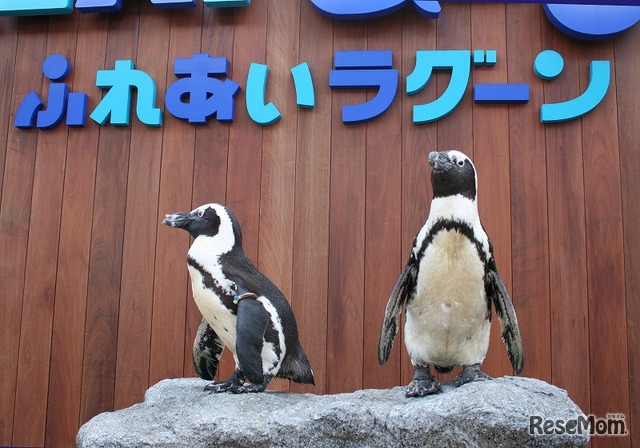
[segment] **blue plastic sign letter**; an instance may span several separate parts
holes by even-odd
[[[63,83],[55,83],[50,85],[48,93],[48,99],[47,108],[38,112],[37,116],[36,127],[43,129],[49,129],[60,123],[66,111],[69,89],[67,85]]]
[[[121,10],[122,6],[122,0],[76,0],[76,7],[80,12],[85,13],[117,12]]]
[[[434,70],[451,70],[451,77],[449,85],[440,97],[431,103],[413,106],[413,122],[417,124],[435,121],[449,114],[460,102],[465,92],[470,77],[471,55],[469,50],[418,50],[416,54],[416,64],[414,70],[406,79],[406,92],[410,95],[417,93],[426,86]]]
[[[294,82],[294,86],[296,91],[296,102],[298,106],[308,108],[315,108],[315,99],[314,88],[310,70],[306,61],[290,69],[291,70]]]
[[[165,95],[165,104],[169,112],[175,117],[187,120],[193,124],[205,124],[209,118],[216,114],[217,121],[226,122],[233,121],[234,113],[234,98],[241,86],[229,79],[222,81],[209,75],[226,75],[229,63],[227,57],[212,57],[206,53],[196,53],[190,58],[177,58],[174,65],[174,74],[180,78],[169,86]]]
[[[564,61],[561,55],[557,52],[553,50],[544,50],[538,54],[534,62],[534,71],[539,78],[546,80],[555,79],[560,74],[564,67]]]
[[[36,124],[36,114],[45,106],[38,94],[31,90],[19,105],[14,121],[14,125],[19,128],[24,129],[33,128]]]
[[[2,0],[0,3],[0,16],[23,16],[46,15],[69,14],[73,13],[73,0]]]
[[[77,92],[73,92],[68,94],[68,98],[66,124],[71,127],[82,127],[86,125],[86,118],[88,106],[88,95],[85,93]]]
[[[71,14],[73,11],[73,0],[2,0],[0,3],[0,16],[25,16],[48,15]]]
[[[330,18],[338,20],[356,20],[374,18],[385,16],[401,9],[408,3],[414,3],[414,6],[421,15],[434,19],[438,18],[441,9],[438,1],[418,0],[377,0],[373,1],[369,0],[310,0],[313,6],[322,14]]]
[[[377,94],[370,100],[364,103],[353,105],[343,105],[342,110],[342,123],[357,123],[372,119],[382,114],[389,108],[395,97],[397,90],[399,74],[397,69],[391,69],[392,57],[392,50],[375,51],[335,51],[334,61],[335,69],[330,71],[329,84],[331,88],[378,88]]]
[[[497,61],[497,50],[486,50],[486,54],[484,50],[473,50],[473,62],[474,66],[492,66],[496,65]]]
[[[15,127],[26,129],[36,127],[42,129],[50,129],[60,123],[63,117],[67,112],[67,123],[71,122],[75,125],[84,125],[84,118],[86,111],[86,104],[83,110],[79,110],[82,106],[79,101],[86,101],[87,95],[82,93],[73,94],[74,101],[70,102],[69,88],[66,84],[54,82],[49,86],[47,104],[46,109],[44,103],[36,93],[32,91],[24,98],[18,108],[14,122]],[[43,64],[43,75],[53,81],[61,81],[70,73],[71,65],[65,57],[59,54],[53,54],[46,58]],[[71,109],[67,108],[71,104]]]
[[[557,29],[570,36],[579,39],[596,41],[612,38],[632,27],[640,20],[640,6],[584,5],[554,4],[544,4],[543,8],[548,18]]]
[[[206,6],[211,8],[226,7],[245,7],[250,5],[250,0],[203,0],[205,5]]]
[[[188,8],[192,8],[196,6],[195,0],[151,0],[152,4],[156,7],[162,9],[173,9]]]
[[[108,92],[90,115],[93,120],[103,126],[109,118],[111,125],[122,126],[129,125],[132,93],[131,89],[135,87],[138,93],[136,112],[139,120],[143,123],[150,126],[160,126],[162,121],[162,111],[155,107],[156,95],[156,86],[154,80],[146,73],[134,68],[134,63],[130,60],[116,60],[114,70],[99,70],[96,75],[96,85],[103,89],[109,88]]]
[[[54,127],[61,121],[66,111],[69,89],[67,85],[63,83],[54,83],[49,86],[47,108],[38,112],[36,125],[38,128],[47,129]],[[45,59],[43,66],[43,74],[52,81],[59,81],[66,77],[70,71],[71,64],[65,57],[59,54],[53,54]]]
[[[530,96],[528,84],[474,84],[474,102],[479,103],[525,103],[529,101]]]
[[[570,120],[581,116],[587,113],[596,107],[602,100],[606,94],[610,83],[610,61],[592,61],[590,65],[590,79],[587,89],[579,96],[568,101],[551,104],[543,104],[540,111],[541,123],[552,123]]]
[[[281,114],[272,102],[265,104],[265,94],[268,71],[268,66],[261,64],[251,62],[249,70],[246,85],[246,105],[248,113],[252,120],[258,124],[263,125],[269,125],[277,121],[281,118]]]

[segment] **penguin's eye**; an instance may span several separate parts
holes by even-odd
[[[202,218],[204,215],[205,211],[203,210],[199,210],[197,213],[198,217]]]
[[[458,160],[457,162],[458,166],[461,166],[461,168],[464,164],[464,160]]]

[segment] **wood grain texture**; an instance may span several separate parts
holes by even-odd
[[[550,287],[551,323],[552,382],[568,391],[569,396],[588,414],[590,407],[590,369],[587,288],[585,205],[583,163],[583,145],[580,120],[574,120],[565,123],[545,126],[546,136],[546,146]],[[548,22],[543,21],[543,48],[553,48],[561,54],[565,61],[564,70],[557,79],[543,83],[545,103],[554,103],[568,100],[580,94],[578,54],[574,42],[554,29]]]
[[[481,218],[495,245],[498,265],[516,306],[525,347],[525,374],[562,386],[587,414],[625,413],[632,437],[594,439],[593,446],[633,446],[639,437],[638,336],[640,269],[638,117],[640,106],[637,78],[639,34],[638,26],[605,43],[584,43],[557,32],[537,4],[445,4],[439,20],[424,19],[412,7],[372,21],[334,21],[321,16],[310,2],[255,1],[247,8],[211,9],[198,2],[196,9],[158,10],[149,1],[127,2],[122,13],[23,18],[3,17],[0,37],[0,156],[0,286],[4,303],[0,319],[0,445],[72,446],[79,425],[96,414],[140,401],[147,386],[168,377],[193,375],[191,346],[201,316],[192,299],[184,258],[191,241],[188,234],[159,225],[164,214],[215,201],[228,204],[243,227],[245,253],[285,292],[296,314],[300,336],[315,373],[316,387],[273,381],[271,390],[329,393],[406,384],[413,374],[400,330],[388,364],[378,366],[376,351],[384,305],[409,253],[415,235],[427,217],[431,198],[429,151],[457,148],[472,156],[479,172]],[[46,99],[50,83],[40,70],[46,55],[62,53],[73,67],[65,81],[72,91],[88,93],[90,114],[105,93],[95,85],[97,70],[113,68],[116,60],[130,59],[157,83],[156,105],[164,110],[162,127],[145,127],[132,112],[130,127],[101,126],[89,119],[84,128],[69,128],[63,123],[50,130],[20,130],[11,122],[22,99],[33,89]],[[230,59],[228,78],[240,84],[233,122],[195,126],[172,116],[163,105],[166,87],[175,81],[174,61],[202,52]],[[352,126],[342,123],[342,105],[363,103],[375,95],[374,89],[330,89],[328,81],[336,50],[393,50],[393,67],[400,69],[398,94],[382,117]],[[414,70],[416,50],[497,50],[498,60],[494,67],[474,67],[462,101],[449,115],[431,124],[412,124],[412,106],[434,102],[450,83],[450,72],[440,70],[416,96],[405,94],[406,77]],[[540,124],[540,105],[573,99],[586,89],[591,60],[611,60],[612,81],[604,101],[585,117],[556,124]],[[283,113],[280,121],[264,128],[251,120],[245,106],[247,73],[252,62],[268,65],[266,96]],[[474,104],[472,87],[476,83],[529,83],[531,98],[527,105]],[[315,86],[316,108],[298,108],[290,68],[306,60]],[[542,80],[535,75],[531,64],[542,49],[554,49],[564,57],[565,68],[556,80]],[[494,376],[512,373],[495,323],[485,369]],[[226,350],[218,374],[225,379],[236,365]]]
[[[25,132],[10,125],[6,145],[2,191],[2,207],[0,211],[0,284],[5,298],[3,310],[0,320],[0,444],[12,445],[14,418],[14,407],[16,403],[16,391],[25,276],[30,218],[37,142],[37,132],[33,130]],[[30,61],[43,61],[45,56],[47,35],[38,31],[48,28],[48,19],[22,20],[20,24],[16,54],[22,55],[15,64],[15,77],[23,81],[15,84],[11,96],[11,109],[17,108],[24,97],[32,90],[39,93],[43,86],[41,73],[33,68]],[[15,434],[15,438],[20,438],[22,434]]]
[[[187,301],[193,301],[188,294],[191,288],[186,267],[186,256],[190,242],[190,237],[186,232],[164,226],[158,226],[152,325],[149,381],[151,385],[164,378],[180,376],[184,373],[185,345],[185,328]],[[192,200],[194,159],[196,127],[183,120],[166,120],[163,126],[162,153],[158,210],[158,222],[168,213],[191,211]],[[202,5],[198,5],[195,11],[171,10],[171,22],[175,32],[171,33],[168,50],[168,65],[166,69],[166,81],[169,86],[175,79],[173,63],[178,58],[187,58],[200,51],[202,35]]]
[[[436,122],[438,133],[437,150],[458,149],[473,158],[473,126],[472,95],[471,82],[469,82],[463,98],[455,109],[446,117]],[[472,50],[471,27],[471,4],[453,3],[447,6],[448,13],[439,18],[436,25],[436,39],[437,49],[443,49]],[[442,94],[449,85],[451,73],[445,70],[437,70],[435,78],[431,82],[435,81],[438,97]]]
[[[401,200],[402,136],[400,131],[402,127],[401,92],[402,82],[398,79],[398,92],[392,105],[377,120],[378,126],[367,126],[366,176],[365,181],[365,254],[364,273],[365,277],[363,367],[363,388],[380,387],[392,387],[400,383],[400,373],[396,362],[392,361],[381,367],[378,362],[378,342],[388,294],[393,288],[397,279],[397,267],[401,262]],[[390,49],[396,56],[392,65],[399,73],[402,66],[402,42],[401,13],[397,13],[384,19],[368,22],[367,27],[367,46],[369,50]],[[372,98],[377,92],[368,91],[368,99]]]
[[[333,26],[330,20],[318,20],[316,11],[309,2],[301,2],[299,62],[308,62],[313,78],[316,103],[314,110],[298,110],[296,137],[296,161],[293,266],[292,305],[299,329],[300,341],[310,361],[314,374],[315,386],[291,384],[291,392],[302,392],[325,393],[327,389],[327,357],[326,350],[327,328],[327,308],[330,204],[329,199],[331,140],[331,113],[332,105],[331,94],[328,88],[328,71],[322,67],[330,67],[333,62]],[[318,46],[327,50],[322,52],[314,51]]]
[[[638,157],[638,142],[640,142],[640,129],[637,125],[637,118],[640,113],[640,87],[636,81],[636,69],[640,64],[640,55],[635,49],[635,40],[639,36],[637,28],[615,40],[615,61],[625,61],[614,65],[617,97],[618,135],[620,154],[621,191],[623,219],[624,257],[626,297],[627,341],[629,361],[629,388],[630,411],[625,422],[630,426],[631,446],[637,446],[640,442],[640,368],[640,352],[634,348],[640,338],[640,302],[635,298],[640,297],[640,278],[637,274],[640,270],[640,228],[637,224],[640,220],[640,185],[637,181],[640,177],[640,157]]]
[[[366,123],[346,125],[342,123],[342,105],[366,102],[366,92],[358,89],[332,90],[332,110],[330,209],[328,308],[327,325],[327,393],[333,393],[351,391],[362,388],[363,350],[363,338],[365,234],[366,128]],[[364,22],[334,24],[334,51],[366,48],[367,31]]]
[[[99,134],[91,244],[87,298],[80,421],[85,422],[96,414],[113,408],[114,401],[117,340],[125,213],[131,127],[116,127],[108,125],[101,129]],[[137,54],[135,43],[138,37],[138,8],[131,5],[124,8],[116,20],[110,20],[109,25],[105,63],[107,68],[113,68],[116,60],[125,59],[135,60]]]
[[[0,72],[0,91],[7,93],[4,95],[0,96],[0,135],[3,136],[0,140],[0,185],[2,185],[4,175],[5,159],[8,143],[7,139],[13,116],[11,100],[13,96],[8,93],[13,91],[14,82],[15,76],[14,65],[16,61],[17,44],[19,28],[19,20],[12,20],[3,23],[2,39],[0,39],[0,66],[6,68]],[[0,209],[2,202],[2,196],[0,193]]]
[[[299,20],[293,21],[291,17],[300,17],[300,2],[295,0],[279,0],[276,4],[270,3],[267,20],[266,65],[270,68],[267,80],[265,102],[274,102],[282,117],[279,121],[263,128],[262,155],[262,172],[260,190],[260,222],[258,267],[283,293],[290,303],[292,302],[292,284],[294,232],[294,207],[295,197],[297,109],[290,68],[298,64]],[[271,390],[289,391],[289,382],[284,380],[274,380],[270,385]]]
[[[506,20],[508,24],[507,47],[508,81],[515,83],[529,83],[531,97],[527,105],[514,105],[509,108],[509,135],[511,178],[512,271],[513,278],[512,297],[520,325],[525,355],[525,364],[523,375],[536,377],[547,381],[551,381],[551,345],[549,283],[549,261],[547,179],[545,159],[545,130],[538,118],[540,107],[544,101],[542,80],[536,77],[531,67],[536,56],[542,49],[540,31],[541,9],[533,5],[506,5]]]
[[[150,360],[150,349],[157,229],[159,225],[158,214],[158,203],[163,134],[161,129],[149,127],[134,119],[131,126],[131,141],[130,145],[123,247],[122,274],[119,309],[114,407],[121,408],[129,406],[143,399],[144,393],[149,386]],[[168,64],[168,40],[164,38],[164,30],[170,27],[170,15],[158,10],[148,3],[141,3],[136,67],[148,73],[155,81],[158,92],[166,91],[166,71]],[[156,106],[162,105],[163,97],[158,96]]]
[[[68,128],[58,127],[47,132],[39,132],[36,153],[27,254],[23,300],[16,394],[13,445],[44,445],[49,374],[57,263],[63,185],[66,157]],[[50,17],[46,54],[60,53],[68,59],[75,55],[77,20],[73,21],[70,28],[66,20]],[[48,81],[43,84],[43,98],[48,98],[48,90],[52,82]]]
[[[584,179],[585,183],[585,201],[588,301],[589,311],[590,357],[592,365],[599,366],[591,371],[591,412],[602,417],[613,412],[629,416],[629,385],[626,308],[622,215],[620,171],[616,108],[615,75],[614,71],[611,78],[610,90],[598,107],[600,114],[587,114],[582,119]],[[580,60],[580,87],[584,92],[590,81],[588,68],[592,60],[612,60],[614,56],[612,42],[583,45],[587,57]],[[592,442],[592,447],[630,447],[630,438],[616,437],[612,440],[597,439]]]
[[[494,256],[500,275],[508,290],[512,295],[511,248],[511,203],[510,188],[511,182],[509,128],[509,109],[501,105],[474,104],[472,109],[473,115],[473,158],[478,174],[478,208],[482,223],[494,246]],[[472,69],[471,83],[507,83],[506,44],[506,4],[472,4],[471,9],[471,49],[496,50],[498,62],[493,67],[479,66]],[[494,313],[488,353],[482,367],[489,375],[496,376],[513,373],[505,348],[500,336],[500,323]],[[490,27],[485,26],[490,20],[495,24]]]
[[[85,132],[69,132],[61,211],[60,240],[58,254],[49,384],[47,408],[47,421],[45,445],[55,447],[73,446],[80,422],[80,411],[85,322],[89,265],[99,132],[98,126],[85,128]],[[95,87],[95,73],[83,69],[84,65],[104,67],[109,18],[105,15],[98,15],[79,22],[78,39],[72,72],[73,80],[72,91],[89,92]],[[96,106],[91,100],[89,106]]]

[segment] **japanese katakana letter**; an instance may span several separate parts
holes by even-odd
[[[209,75],[226,75],[228,71],[228,59],[224,57],[212,57],[205,53],[198,53],[189,58],[179,58],[175,60],[174,71],[175,75],[181,78],[168,87],[165,97],[165,104],[168,111],[177,118],[185,119],[194,124],[205,124],[209,118],[216,114],[217,121],[226,122],[233,121],[234,113],[234,98],[240,88],[238,84],[228,79],[222,81]]]
[[[502,83],[482,84],[478,83],[473,86],[474,102],[479,103],[524,103],[528,102],[530,97],[528,84]],[[497,62],[497,54],[496,50],[480,50],[474,50],[473,55],[473,62],[474,66],[486,66],[493,67]]]
[[[330,88],[379,88],[378,93],[370,100],[361,104],[342,106],[342,123],[355,123],[365,121],[377,117],[389,108],[396,94],[399,76],[397,69],[392,69],[392,53],[389,49],[379,51],[336,51],[334,57],[335,70],[330,71],[329,82]]]
[[[265,104],[265,94],[268,70],[268,66],[258,63],[251,63],[247,77],[246,90],[246,105],[248,113],[252,120],[258,124],[263,125],[269,125],[275,122],[281,118],[281,114],[274,104],[271,102]]]
[[[563,102],[542,105],[540,111],[541,123],[550,123],[570,120],[582,116],[596,107],[602,100],[606,94],[610,83],[610,61],[591,61],[590,66],[590,79],[586,90],[579,97]],[[564,61],[560,54],[552,50],[545,50],[538,54],[534,62],[534,70],[538,77],[547,80],[556,78],[561,72],[564,67]]]
[[[49,88],[47,108],[43,110],[44,103],[33,90],[25,97],[18,108],[14,122],[15,126],[21,128],[31,128],[35,126],[42,129],[48,129],[57,125],[62,119],[66,112],[66,123],[70,126],[84,126],[88,96],[84,93],[69,93],[69,87],[63,83],[52,83]],[[65,57],[59,54],[55,54],[46,58],[43,64],[43,75],[53,81],[61,81],[70,73],[71,65]]]
[[[135,87],[138,91],[136,111],[137,117],[143,123],[150,126],[160,126],[162,122],[162,111],[155,107],[156,95],[156,86],[154,80],[146,73],[140,70],[134,69],[134,63],[130,60],[116,60],[114,70],[99,70],[96,75],[96,85],[103,89],[109,88],[109,90],[91,114],[90,117],[100,125],[104,125],[109,118],[111,125],[129,125],[130,119],[132,88]]]
[[[308,63],[304,62],[291,69],[296,93],[296,102],[298,106],[308,108],[315,108],[315,99],[314,88]]]
[[[448,86],[441,96],[431,103],[413,106],[413,122],[417,124],[435,121],[449,114],[460,102],[464,94],[470,77],[471,59],[469,50],[418,50],[416,54],[416,64],[414,70],[406,79],[406,92],[410,95],[415,94],[422,90],[429,80],[434,70],[451,70],[451,78]]]

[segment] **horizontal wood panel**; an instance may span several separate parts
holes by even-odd
[[[411,8],[368,22],[335,22],[320,15],[309,2],[263,0],[247,8],[219,9],[157,10],[148,2],[129,2],[120,13],[21,18],[2,17],[0,96],[0,176],[0,282],[4,303],[0,323],[0,444],[70,446],[80,425],[97,413],[140,402],[147,387],[163,378],[192,375],[191,346],[200,318],[192,298],[184,260],[190,236],[160,225],[163,215],[213,201],[229,204],[242,224],[245,252],[289,298],[296,314],[301,340],[315,371],[316,387],[273,381],[271,390],[330,393],[407,384],[413,373],[400,333],[386,366],[377,364],[377,340],[386,300],[407,257],[414,237],[428,215],[431,187],[427,155],[431,150],[457,148],[472,156],[479,172],[479,206],[483,222],[496,247],[496,260],[517,309],[526,352],[525,374],[562,386],[587,414],[625,413],[635,441],[639,418],[638,357],[633,349],[638,335],[637,176],[640,164],[636,126],[640,102],[635,73],[640,32],[635,28],[605,43],[582,43],[555,30],[538,5],[446,3],[438,21],[422,18]],[[46,55],[62,53],[73,65],[65,81],[72,91],[88,93],[91,112],[105,93],[95,86],[96,70],[112,69],[116,60],[129,59],[154,79],[163,120],[161,127],[147,127],[132,114],[130,127],[100,126],[89,119],[85,128],[69,128],[63,123],[51,130],[21,130],[12,125],[17,107],[31,89],[47,100],[50,83],[40,71]],[[235,121],[195,126],[171,116],[164,106],[165,89],[175,81],[174,62],[200,52],[230,59],[228,77],[243,87],[235,98]],[[390,49],[399,75],[397,96],[380,118],[352,125],[342,124],[342,106],[372,100],[375,89],[330,89],[328,81],[336,50]],[[411,107],[435,101],[449,85],[450,73],[439,71],[419,94],[405,94],[405,79],[414,69],[418,49],[498,50],[495,67],[474,67],[462,101],[450,114],[435,123],[415,125]],[[604,101],[585,117],[560,124],[540,124],[540,105],[573,99],[587,89],[591,60],[611,60],[612,81]],[[252,121],[245,107],[247,75],[252,62],[269,66],[264,99],[279,108],[282,119],[263,128]],[[473,104],[473,83],[529,83],[531,99],[525,105]],[[315,109],[297,107],[291,67],[308,61],[314,83]],[[549,47],[561,53],[566,65],[557,80],[542,81],[532,70],[536,55]],[[512,374],[495,321],[485,369],[493,375]],[[221,361],[220,377],[229,375],[235,364],[227,352]],[[623,436],[614,442],[629,447],[632,439]],[[607,446],[611,440],[598,439],[593,446]]]

